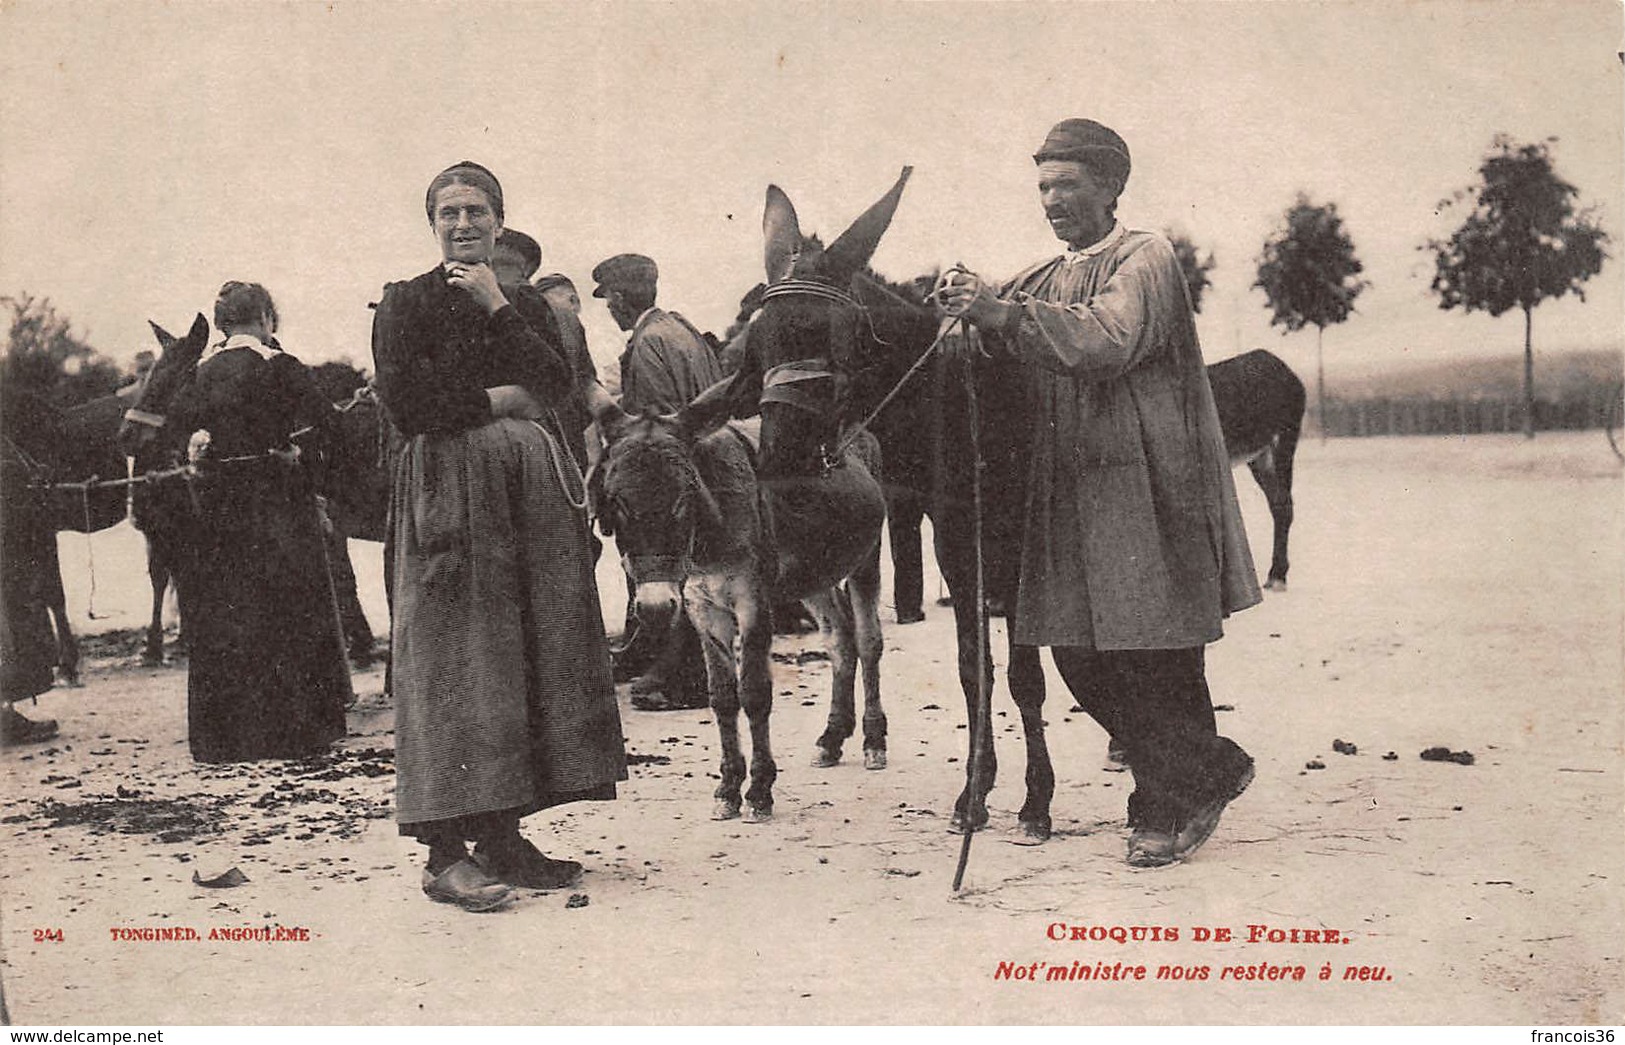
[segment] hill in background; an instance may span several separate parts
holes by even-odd
[[[1522,397],[1523,361],[1521,354],[1502,357],[1471,357],[1449,362],[1397,366],[1392,369],[1336,377],[1328,381],[1327,396],[1344,400],[1382,398],[1431,399]],[[1580,397],[1618,385],[1625,377],[1625,353],[1605,350],[1581,350],[1544,353],[1536,349],[1534,377],[1537,398],[1552,400]]]

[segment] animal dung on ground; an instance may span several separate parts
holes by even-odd
[[[588,895],[583,893],[574,893],[566,900],[565,909],[571,909],[582,908],[589,905],[590,899]]]
[[[1399,757],[1396,752],[1390,751],[1381,757],[1386,761],[1397,761]]]
[[[1335,752],[1346,755],[1353,755],[1357,754],[1357,746],[1350,742],[1346,742],[1339,739],[1333,739],[1332,747]]]
[[[1313,759],[1305,763],[1305,769],[1310,770],[1322,770],[1326,768],[1324,763],[1317,759]]]
[[[1424,761],[1453,762],[1462,765],[1473,765],[1475,761],[1473,754],[1469,751],[1453,751],[1443,746],[1435,746],[1422,751],[1419,756]]]

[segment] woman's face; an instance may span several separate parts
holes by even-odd
[[[444,260],[476,264],[490,261],[501,225],[486,195],[482,190],[463,184],[451,184],[440,189],[436,195],[433,223],[435,233],[440,243]]]

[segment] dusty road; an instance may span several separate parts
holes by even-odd
[[[1221,727],[1255,755],[1259,776],[1200,854],[1182,867],[1140,872],[1124,866],[1126,776],[1103,768],[1104,738],[1052,676],[1048,719],[1059,778],[1055,839],[1039,849],[1006,844],[1019,805],[1022,746],[1007,693],[995,694],[1002,771],[991,830],[976,838],[965,892],[949,893],[958,840],[944,826],[963,773],[964,711],[954,680],[949,611],[930,606],[926,623],[888,630],[885,672],[892,764],[885,772],[807,764],[825,712],[827,665],[799,657],[815,640],[782,638],[776,646],[777,816],[765,825],[708,820],[717,746],[709,712],[623,713],[635,767],[618,803],[572,806],[528,822],[544,850],[584,860],[589,870],[577,894],[532,894],[502,914],[476,916],[428,903],[417,890],[420,855],[391,822],[391,716],[377,671],[359,674],[350,736],[333,758],[305,765],[193,766],[185,750],[184,667],[140,669],[130,645],[103,639],[82,689],[47,693],[37,710],[63,723],[56,743],[0,754],[4,986],[14,1020],[29,1024],[100,1023],[1050,1022],[1070,1023],[1618,1023],[1625,1019],[1622,650],[1621,473],[1600,433],[1508,438],[1347,440],[1301,449],[1292,589],[1235,618],[1208,658]],[[113,533],[94,543],[101,626],[134,627],[144,581],[128,540]],[[1249,478],[1237,476],[1256,554],[1267,561],[1268,515]],[[66,537],[75,607],[88,596],[84,538]],[[274,942],[207,937],[266,925],[305,930],[309,939]],[[115,939],[162,927],[195,929],[198,941]],[[235,866],[249,881],[225,890],[193,884]],[[1474,754],[1472,766],[1417,757],[1434,745]],[[1161,930],[1162,939],[1112,941],[1111,928]],[[371,609],[380,603],[370,558],[360,563]]]

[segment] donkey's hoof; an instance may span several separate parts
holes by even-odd
[[[887,752],[882,749],[864,749],[864,769],[869,770],[884,770],[887,766]]]
[[[140,662],[143,667],[160,667],[164,666],[166,662],[162,653],[143,652]]]
[[[841,752],[840,748],[832,749],[819,746],[816,751],[811,764],[816,768],[829,768],[839,764],[841,757]]]
[[[750,803],[744,808],[743,819],[744,823],[764,823],[772,820],[772,806]]]
[[[713,820],[721,821],[739,818],[741,814],[741,802],[736,799],[718,799],[714,805],[712,815]]]
[[[1012,844],[1024,846],[1035,846],[1043,844],[1050,838],[1052,833],[1050,824],[1047,819],[1042,821],[1034,820],[1020,820],[1017,831],[1009,840]]]
[[[1275,591],[1285,591],[1287,588],[1287,581],[1283,578],[1280,579],[1272,578],[1262,585],[1264,590]]]
[[[83,688],[85,684],[77,673],[59,673],[57,683],[58,686],[64,688]]]
[[[987,811],[983,810],[976,816],[968,817],[959,811],[952,816],[947,829],[952,833],[961,835],[980,831],[987,825],[988,819]]]

